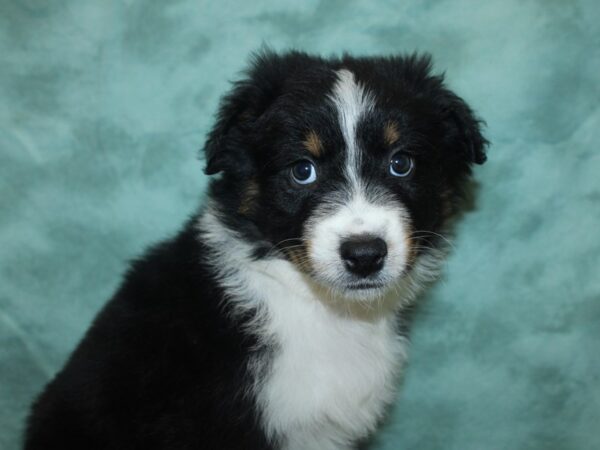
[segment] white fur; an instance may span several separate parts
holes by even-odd
[[[339,250],[343,240],[352,236],[369,235],[379,237],[386,242],[388,252],[384,266],[372,281],[383,283],[385,292],[399,278],[407,264],[409,250],[407,244],[411,229],[407,213],[403,206],[389,196],[384,194],[379,198],[368,200],[361,191],[351,194],[350,199],[335,206],[335,201],[324,203],[323,212],[316,212],[306,226],[306,238],[309,243],[309,256],[315,277],[328,285],[343,291],[353,280],[353,276],[345,269]],[[383,294],[381,289],[370,289],[356,292],[357,299],[365,299]],[[345,295],[352,295],[352,291],[345,291]]]
[[[372,94],[361,85],[355,81],[354,74],[350,71],[346,69],[342,69],[336,72],[338,79],[334,87],[333,92],[329,97],[332,101],[337,109],[340,126],[346,145],[347,155],[345,171],[347,177],[351,182],[352,186],[356,189],[360,184],[359,172],[361,164],[360,151],[356,137],[356,128],[360,119],[374,109],[375,103]]]
[[[218,274],[218,279],[239,312],[255,307],[258,313],[250,331],[254,333],[266,343],[274,344],[276,349],[273,361],[253,361],[252,368],[257,374],[268,368],[266,377],[256,381],[254,390],[267,434],[274,439],[281,439],[286,450],[308,450],[347,449],[353,440],[366,436],[374,427],[393,398],[396,376],[405,359],[405,342],[396,333],[393,314],[358,316],[349,312],[345,313],[331,306],[320,290],[292,264],[282,259],[254,260],[251,256],[252,247],[233,232],[222,225],[215,210],[210,207],[200,220],[201,238],[213,249],[210,259]]]

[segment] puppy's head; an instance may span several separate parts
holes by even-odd
[[[370,299],[381,295],[410,273],[418,262],[439,245],[438,236],[454,213],[463,182],[469,176],[471,164],[484,162],[486,141],[480,132],[479,122],[467,105],[444,86],[442,77],[431,75],[429,57],[354,58],[324,59],[296,52],[279,55],[268,52],[256,56],[246,75],[223,100],[217,122],[206,143],[206,174],[222,173],[212,186],[211,195],[217,202],[224,221],[243,235],[256,249],[256,257],[285,257],[320,285],[346,298]]]

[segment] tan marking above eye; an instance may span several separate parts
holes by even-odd
[[[323,153],[323,145],[321,140],[315,131],[312,130],[308,132],[304,141],[304,146],[313,156],[318,157]]]
[[[398,125],[394,122],[390,121],[391,122],[386,123],[383,130],[384,138],[385,143],[390,146],[396,143],[400,139],[400,134],[398,129]]]

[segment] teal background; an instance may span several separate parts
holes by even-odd
[[[408,2],[332,0],[292,2],[265,1],[84,1],[0,0],[0,449],[17,449],[25,413],[34,395],[62,365],[95,314],[117,286],[128,261],[148,245],[175,232],[201,200],[206,181],[196,154],[213,119],[218,100],[243,66],[248,54],[266,44],[278,49],[294,47],[327,55],[347,50],[357,54],[385,54],[425,49],[434,55],[436,71],[446,71],[448,82],[489,123],[486,133],[491,142],[488,164],[476,169],[479,201],[458,227],[452,253],[441,280],[431,289],[416,313],[412,336],[411,360],[390,419],[374,441],[373,449],[448,450],[583,450],[600,448],[600,35],[598,1],[481,1],[451,0]]]

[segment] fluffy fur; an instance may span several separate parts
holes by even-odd
[[[132,266],[119,290],[98,317],[67,363],[34,404],[26,434],[25,449],[289,449],[348,449],[372,432],[392,400],[397,377],[406,357],[406,342],[398,327],[403,309],[437,271],[444,252],[444,232],[455,213],[472,164],[485,162],[485,141],[470,107],[444,86],[442,78],[431,74],[428,57],[355,58],[351,57],[324,59],[297,52],[281,54],[266,52],[255,57],[245,77],[226,96],[205,147],[207,175],[219,174],[211,183],[207,202],[174,238],[153,248]]]

